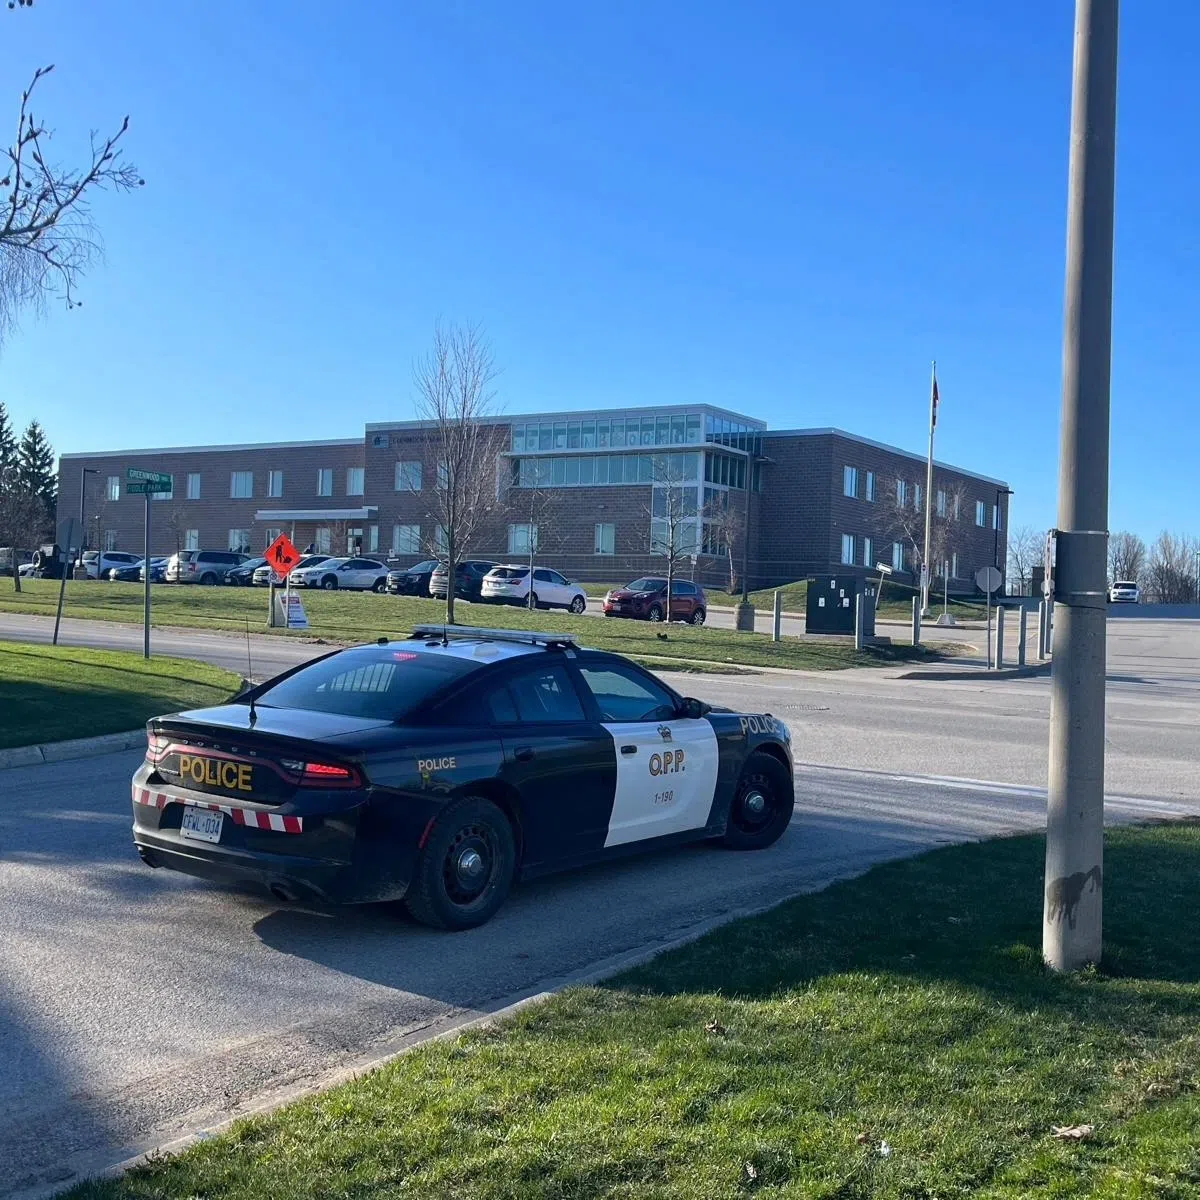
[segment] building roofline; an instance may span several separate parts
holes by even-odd
[[[604,417],[627,413],[649,416],[680,413],[705,413],[735,419],[761,430],[766,430],[766,422],[746,414],[705,403],[685,404],[619,406],[559,411],[492,414],[482,420],[490,424],[509,424],[532,421]],[[366,426],[366,433],[431,427],[435,422],[419,419],[405,421],[369,422]]]
[[[895,454],[923,464],[927,462],[927,456],[908,451],[902,448],[832,427],[817,428],[774,430],[768,430],[763,433],[763,438],[833,436]],[[961,467],[935,459],[933,464],[939,468],[1006,489],[1010,486],[1004,481]]]
[[[346,446],[364,446],[363,438],[346,439],[327,439],[304,441],[271,442],[200,446],[153,447],[105,451],[64,453],[59,456],[59,461],[128,457],[153,454],[183,454],[236,452],[277,449],[281,450],[304,448]]]

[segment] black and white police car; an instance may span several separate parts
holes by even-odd
[[[486,921],[502,903],[514,881],[640,850],[700,839],[718,839],[732,849],[764,849],[784,834],[793,812],[792,757],[788,727],[768,714],[741,714],[682,697],[650,673],[619,655],[581,648],[569,635],[419,625],[410,639],[342,649],[286,673],[222,706],[155,718],[148,723],[147,757],[133,778],[134,843],[144,862],[220,881],[265,886],[276,898],[355,902],[402,899],[416,920],[447,929],[465,929]]]

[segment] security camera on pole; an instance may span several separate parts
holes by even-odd
[[[932,518],[934,442],[939,402],[939,396],[935,361],[932,365],[932,373],[929,448],[927,466],[927,478],[925,496],[925,516],[924,539],[920,579],[922,615],[928,615],[930,608],[930,595],[932,584],[932,574],[930,566],[930,555],[932,539]]]

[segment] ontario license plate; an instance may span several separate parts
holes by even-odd
[[[223,827],[224,815],[220,812],[188,806],[183,810],[180,831],[182,837],[213,843],[220,842]]]

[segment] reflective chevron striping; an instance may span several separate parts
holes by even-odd
[[[173,803],[221,812],[229,816],[236,823],[247,827],[284,833],[297,834],[303,832],[303,818],[272,813],[191,799],[182,799],[135,786],[133,790],[133,801],[144,806],[162,809]]]

